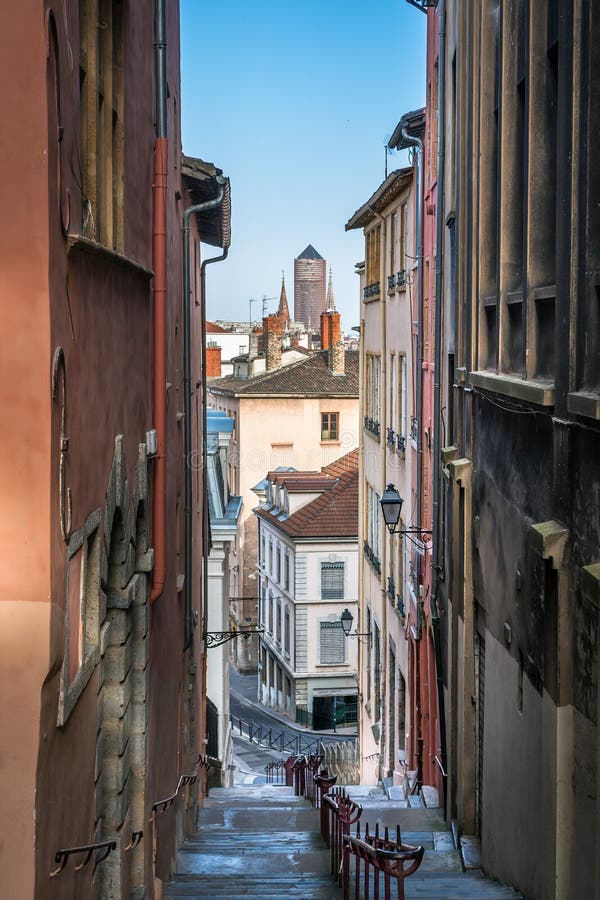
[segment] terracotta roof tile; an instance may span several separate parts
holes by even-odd
[[[269,522],[291,537],[302,538],[332,538],[349,539],[358,537],[358,450],[354,450],[322,469],[322,473],[332,479],[332,486],[324,492],[320,481],[322,493],[315,499],[283,520],[279,510],[276,515],[266,509],[260,508],[256,510],[257,515]],[[296,481],[298,473],[290,473],[292,481]],[[303,486],[305,490],[310,481],[305,481]],[[285,472],[282,477],[285,483]]]
[[[345,351],[345,375],[335,375],[328,369],[328,351],[313,352],[308,357],[269,372],[264,372],[245,380],[232,375],[210,380],[210,388],[236,396],[293,396],[358,397],[359,377],[359,351]]]

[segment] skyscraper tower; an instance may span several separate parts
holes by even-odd
[[[326,260],[309,244],[306,248],[294,261],[294,320],[303,323],[309,332],[315,332],[319,330],[321,313],[325,311],[326,303]]]

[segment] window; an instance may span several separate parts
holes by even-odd
[[[266,566],[266,544],[265,535],[261,533],[260,556],[260,564],[264,569]]]
[[[372,656],[371,649],[371,641],[367,639],[367,650],[366,673],[367,680],[366,689],[366,698],[369,702],[371,698],[371,660]],[[367,605],[366,612],[366,633],[370,635],[371,631],[372,621],[370,608]]]
[[[267,624],[266,595],[266,587],[263,581],[261,588],[261,594],[260,617],[260,621],[261,625],[266,626]]]
[[[80,0],[79,9],[80,45],[79,69],[80,83],[81,183],[82,195],[82,232],[84,236],[103,243],[115,250],[123,252],[123,145],[124,141],[123,116],[124,105],[123,62],[123,0]]]
[[[345,564],[342,562],[323,562],[321,565],[321,600],[342,600],[344,597],[344,574]]]
[[[398,371],[398,415],[397,432],[406,439],[407,435],[407,361],[405,355],[399,356]]]
[[[331,622],[323,620],[320,624],[320,663],[323,665],[337,665],[345,663],[345,652],[346,638],[344,634],[340,620]]]
[[[273,596],[271,592],[269,592],[269,620],[268,627],[269,633],[273,634],[273,629],[274,607]]]
[[[381,225],[379,224],[366,234],[366,256],[365,260],[366,270],[366,277],[365,298],[379,294],[380,280],[380,254],[381,232]]]
[[[398,211],[393,213],[390,219],[389,225],[390,243],[389,247],[390,263],[390,274],[395,274],[397,265],[398,255],[398,248],[397,239],[398,235],[399,215]]]
[[[338,418],[339,414],[336,412],[326,412],[321,414],[321,441],[338,441]]]
[[[289,554],[286,552],[284,555],[284,580],[283,584],[286,591],[289,590],[290,582],[290,563]]]
[[[276,608],[276,630],[275,634],[277,642],[281,644],[281,600],[278,598]]]
[[[397,417],[397,411],[398,389],[396,370],[397,359],[395,354],[393,352],[390,356],[390,426],[392,429],[396,429]]]
[[[60,681],[58,709],[58,725],[64,725],[93,673],[99,657],[100,563],[100,510],[91,515],[84,526],[70,538],[67,550],[67,557],[64,653]]]
[[[284,650],[288,655],[290,651],[290,615],[289,610],[286,606],[284,616]]]
[[[400,229],[399,252],[399,264],[398,271],[406,272],[406,258],[407,248],[406,248],[408,228],[408,214],[407,205],[403,204],[401,208],[400,217]],[[403,286],[399,284],[398,287]]]
[[[278,583],[281,583],[281,550],[279,546],[277,546],[276,555],[276,579]]]
[[[379,433],[380,414],[381,404],[381,361],[380,356],[372,354],[367,354],[366,361],[366,402],[365,407],[366,423],[367,429],[377,434]]]
[[[367,487],[367,498],[368,502],[367,509],[367,538],[368,544],[377,563],[381,558],[380,531],[380,516],[379,495],[369,484]]]
[[[272,576],[273,572],[273,544],[271,539],[269,542],[269,572]]]
[[[379,720],[381,716],[381,646],[380,631],[378,625],[374,623],[374,707],[375,721]]]

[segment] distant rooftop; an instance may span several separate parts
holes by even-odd
[[[358,397],[359,383],[359,351],[345,351],[345,375],[335,375],[328,369],[328,350],[310,353],[306,358],[267,372],[262,372],[252,377],[244,379],[231,375],[208,379],[209,390],[230,396],[254,396],[275,397],[280,396],[329,397]]]
[[[254,510],[257,515],[293,538],[300,539],[337,538],[341,540],[355,539],[358,534],[358,449],[355,449],[328,466],[322,467],[321,475],[314,479],[306,479],[302,485],[302,473],[279,474],[276,480],[289,490],[299,489],[305,492],[315,490],[320,492],[318,497],[303,506],[288,516],[282,515],[281,510],[274,506],[260,507]]]
[[[323,258],[313,246],[310,243],[301,254],[296,259],[303,259],[322,260]]]

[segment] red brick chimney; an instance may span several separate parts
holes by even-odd
[[[206,377],[221,377],[222,372],[221,369],[221,347],[213,343],[206,346]]]
[[[270,371],[281,367],[282,351],[282,337],[285,325],[281,316],[274,314],[263,318],[263,344],[266,362],[266,371]]]
[[[341,340],[341,315],[336,312],[322,312],[320,318],[321,344],[321,349],[326,350]]]

